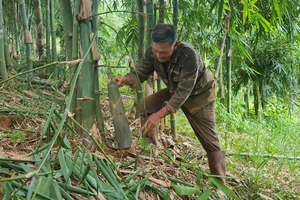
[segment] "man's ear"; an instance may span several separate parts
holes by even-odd
[[[176,50],[180,43],[179,41],[176,41],[174,45],[174,50]]]

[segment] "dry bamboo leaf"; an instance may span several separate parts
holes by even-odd
[[[75,59],[77,60],[66,61],[62,61],[58,63],[60,64],[67,64],[74,65],[79,63],[83,60],[81,59]]]
[[[25,175],[25,176],[27,179],[32,178],[35,174],[37,172],[30,172]]]
[[[27,90],[23,90],[23,93],[30,97],[38,99],[40,97],[38,95],[33,92]]]
[[[99,59],[98,47],[96,41],[95,39],[92,45],[92,55],[93,61],[99,61],[100,57]],[[92,40],[94,36],[94,35],[93,31],[90,35],[90,40]]]
[[[160,186],[170,188],[172,185],[170,181],[166,181],[154,178],[155,177],[150,177],[149,180],[154,183],[160,185]]]

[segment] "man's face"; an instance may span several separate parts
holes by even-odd
[[[152,42],[152,51],[155,56],[158,60],[160,62],[164,62],[168,61],[171,57],[174,51],[177,47],[177,42],[173,45],[172,46],[168,43],[158,43]]]

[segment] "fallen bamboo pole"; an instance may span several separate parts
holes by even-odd
[[[300,157],[290,156],[284,156],[272,154],[256,154],[246,153],[244,152],[240,153],[226,152],[226,155],[229,156],[233,156],[235,155],[247,157],[259,157],[266,158],[281,159],[296,160],[300,160]]]

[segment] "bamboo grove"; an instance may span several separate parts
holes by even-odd
[[[218,80],[218,100],[226,107],[228,112],[232,112],[232,100],[237,93],[244,93],[244,116],[250,116],[252,106],[257,117],[261,117],[264,109],[268,104],[268,100],[275,95],[281,101],[289,105],[291,114],[293,106],[299,103],[299,41],[299,13],[300,6],[298,0],[283,0],[257,1],[251,0],[242,1],[231,0],[191,1],[135,0],[114,1],[86,0],[0,0],[0,85],[6,87],[16,78],[26,83],[39,82],[38,76],[56,90],[67,81],[66,102],[59,111],[53,101],[42,135],[52,134],[44,146],[40,143],[32,153],[34,161],[14,160],[0,160],[0,166],[14,169],[18,175],[13,177],[0,179],[6,189],[5,199],[18,196],[30,199],[73,199],[72,192],[88,197],[105,195],[109,199],[137,199],[139,192],[148,187],[163,199],[169,199],[167,192],[159,190],[149,183],[150,173],[143,179],[138,182],[132,181],[146,166],[125,179],[119,172],[117,165],[108,157],[103,149],[106,137],[105,123],[100,102],[100,90],[99,79],[109,76],[108,90],[119,149],[130,147],[131,137],[120,93],[111,80],[114,70],[109,70],[113,65],[118,67],[122,65],[129,66],[128,71],[133,70],[143,55],[145,49],[150,43],[151,28],[157,23],[172,23],[177,27],[180,40],[193,44],[205,58],[209,68]],[[146,85],[139,85],[135,92],[134,106],[135,118],[139,117],[138,108],[142,97],[164,86],[154,74],[152,79],[147,81]],[[72,153],[66,132],[71,132],[82,136],[81,143],[85,145]],[[89,151],[96,148],[101,151],[106,158],[100,160]],[[214,183],[231,198],[237,198],[230,189]],[[176,137],[176,117],[172,114],[171,119],[172,134]],[[54,156],[51,152],[54,144],[59,144],[59,148]],[[208,193],[195,190],[197,195],[204,198]],[[96,141],[92,133],[96,131],[102,138]],[[75,186],[72,182],[72,175],[80,182]],[[174,190],[192,189],[175,186]],[[35,167],[28,167],[27,162],[33,163]],[[127,133],[127,140],[121,137]],[[106,70],[99,69],[102,64]],[[98,176],[101,171],[103,179]],[[115,14],[120,18],[112,18]],[[172,183],[179,181],[172,179]]]

